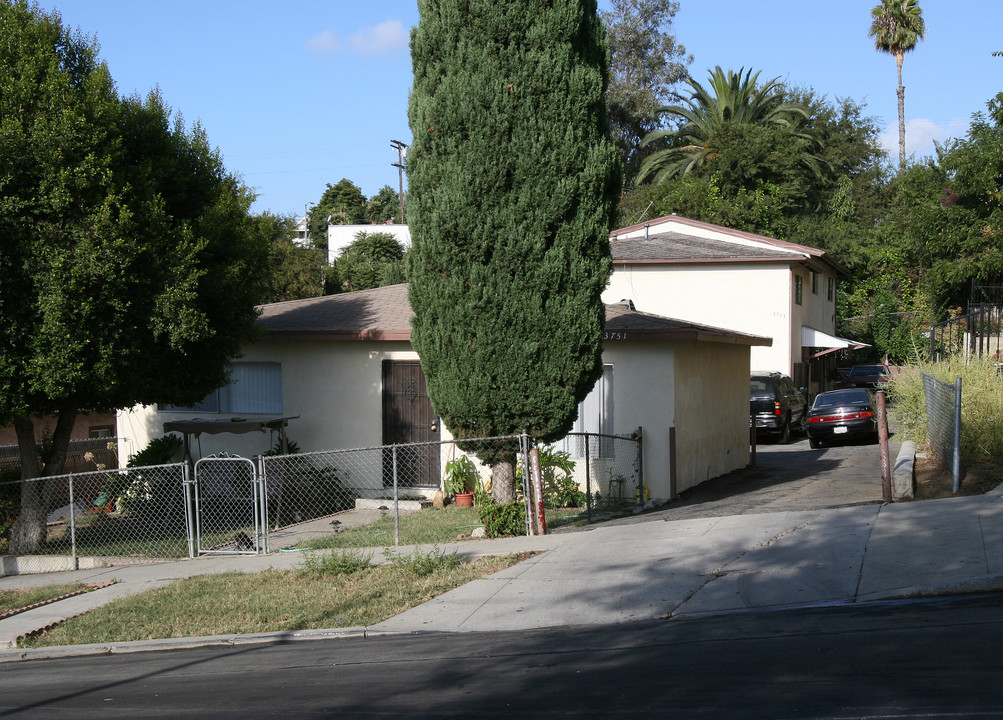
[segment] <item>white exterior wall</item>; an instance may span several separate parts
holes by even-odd
[[[275,342],[261,341],[247,347],[241,361],[278,361],[282,366],[282,416],[301,416],[288,422],[287,435],[303,452],[379,446],[382,441],[382,359],[413,360],[419,358],[407,342]],[[163,436],[163,423],[173,420],[193,419],[195,413],[159,412],[156,407],[138,407],[119,413],[118,433],[129,438],[135,451],[142,450],[152,438]],[[224,451],[250,457],[266,452],[276,442],[268,433],[201,435],[201,456]],[[233,416],[224,414],[206,416],[221,419]],[[192,450],[196,460],[199,456],[197,444]],[[241,415],[252,420],[255,415]]]
[[[358,232],[365,232],[370,234],[381,233],[387,233],[392,235],[407,249],[411,244],[411,238],[408,225],[404,224],[361,224],[357,225],[328,225],[327,231],[328,251],[328,264],[333,263],[338,257],[341,250],[354,241]]]
[[[675,355],[676,455],[677,491],[681,492],[707,480],[746,466],[749,460],[750,445],[748,391],[749,350],[747,346],[689,342],[677,344]],[[647,454],[651,443],[646,443],[643,451]]]
[[[752,347],[748,369],[775,370],[790,374],[794,360],[800,361],[800,324],[792,321],[793,291],[791,271],[787,264],[769,264],[741,265],[617,265],[602,298],[607,304],[630,298],[637,310],[748,334],[769,337],[774,341],[771,347]]]
[[[641,427],[642,431],[643,463],[643,479],[652,497],[669,498],[670,462],[668,436],[674,421],[675,397],[674,344],[669,342],[625,342],[606,342],[603,355],[604,363],[613,364],[614,434],[627,435]]]
[[[678,491],[748,463],[748,407],[747,403],[749,347],[741,345],[655,341],[611,341],[605,345],[603,359],[614,367],[614,434],[624,435],[643,428],[643,477],[652,497],[670,497],[670,461],[669,430],[676,425]],[[242,360],[279,362],[282,366],[282,416],[301,416],[288,422],[287,435],[303,452],[376,447],[382,443],[382,360],[418,360],[409,342],[259,342],[248,347]],[[195,413],[163,413],[152,407],[139,407],[119,413],[118,436],[128,438],[134,453],[144,448],[152,438],[163,436],[164,421],[192,419]],[[257,433],[204,435],[192,445],[194,459],[223,451],[251,458],[267,451],[277,442],[277,434]],[[356,487],[383,491],[378,454],[359,459],[342,475]],[[444,446],[442,467],[451,455],[450,446]],[[451,439],[447,429],[442,428],[442,440]]]

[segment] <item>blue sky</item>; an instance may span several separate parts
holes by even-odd
[[[398,188],[397,157],[390,140],[410,141],[406,106],[411,80],[408,34],[418,18],[415,0],[380,0],[363,4],[352,0],[168,0],[39,0],[42,8],[59,10],[66,24],[95,35],[121,94],[145,93],[158,85],[168,104],[188,122],[201,121],[211,143],[220,149],[226,166],[260,194],[253,209],[301,215],[306,203],[317,201],[327,185],[349,177],[368,197],[385,185]],[[885,146],[897,154],[896,69],[891,56],[876,52],[867,33],[874,0],[681,0],[673,30],[694,59],[690,73],[702,82],[712,67],[759,69],[761,80],[777,77],[793,85],[808,86],[831,98],[846,97],[866,104],[866,111],[887,128]],[[906,88],[907,151],[916,158],[932,153],[934,141],[964,134],[973,113],[984,110],[986,101],[1003,88],[1003,57],[993,58],[991,52],[1003,49],[1003,3],[996,0],[920,0],[927,26],[926,38],[905,60],[903,81]]]

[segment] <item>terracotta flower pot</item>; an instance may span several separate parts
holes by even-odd
[[[474,494],[471,492],[462,492],[454,494],[454,501],[457,506],[473,506],[473,502]]]

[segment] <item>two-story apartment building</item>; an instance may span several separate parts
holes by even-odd
[[[771,338],[772,345],[751,348],[750,369],[779,371],[790,375],[813,394],[825,389],[834,368],[833,350],[863,345],[835,335],[837,282],[847,271],[834,259],[822,250],[672,215],[615,230],[611,235],[614,273],[602,299],[607,303],[630,299],[637,310]]]

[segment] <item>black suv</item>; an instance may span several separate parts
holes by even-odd
[[[758,433],[768,433],[774,435],[779,443],[786,443],[790,441],[792,430],[805,431],[807,414],[809,408],[805,388],[796,388],[791,378],[778,372],[752,372],[750,380],[750,427],[754,427]]]

